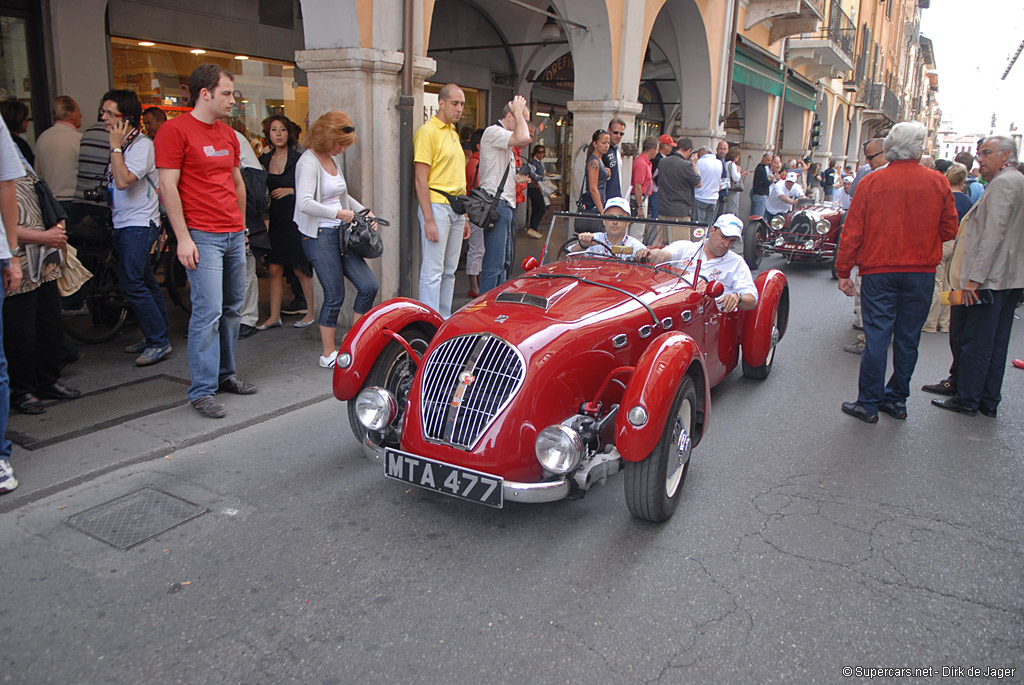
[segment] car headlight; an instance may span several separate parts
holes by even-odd
[[[782,236],[778,236],[775,241],[775,243],[774,243],[776,247],[780,247],[784,245],[785,243],[785,238]]]
[[[352,355],[346,352],[339,354],[336,358],[336,367],[344,369],[349,367],[352,362]]]
[[[355,408],[358,421],[365,427],[370,430],[378,431],[391,424],[397,415],[397,400],[391,393],[380,387],[373,386],[362,389],[355,399]]]
[[[814,248],[815,244],[814,240],[812,239],[808,239],[804,242],[804,246],[807,250],[811,250]]]
[[[817,221],[815,226],[816,230],[820,235],[824,235],[829,231],[830,227],[830,223],[826,220],[822,220]]]
[[[553,425],[542,430],[536,438],[535,447],[537,459],[544,468],[551,472],[558,474],[565,474],[576,468],[581,460],[583,449],[582,441],[577,432],[563,425]]]
[[[772,229],[777,231],[785,227],[785,218],[781,215],[777,215],[772,217],[770,224]]]

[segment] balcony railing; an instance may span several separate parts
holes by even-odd
[[[895,122],[899,120],[899,110],[900,106],[899,99],[884,83],[869,83],[865,85],[864,102],[870,110],[880,111],[891,121]]]
[[[854,45],[856,29],[850,17],[842,10],[840,5],[836,0],[832,0],[830,7],[826,32],[828,37],[839,45],[846,54],[852,58],[854,54]]]

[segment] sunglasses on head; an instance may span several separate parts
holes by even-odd
[[[351,134],[355,132],[355,128],[352,126],[345,126],[340,128],[340,131],[346,134]]]

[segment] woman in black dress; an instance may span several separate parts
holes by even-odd
[[[271,250],[268,259],[270,279],[270,313],[267,319],[256,328],[262,330],[281,326],[281,309],[284,287],[284,268],[288,265],[292,266],[308,303],[313,303],[312,269],[301,246],[301,236],[293,220],[295,201],[295,165],[301,154],[296,148],[295,126],[284,115],[274,115],[265,122],[265,135],[273,148],[259,159],[268,172],[267,186],[270,192],[269,221],[269,231]],[[302,328],[311,324],[316,319],[310,312],[304,318],[294,323],[295,327]]]

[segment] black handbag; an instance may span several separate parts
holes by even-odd
[[[478,186],[471,189],[466,195],[454,196],[443,191],[431,188],[430,189],[443,195],[448,199],[451,207],[458,214],[466,214],[471,223],[486,230],[493,229],[500,219],[497,208],[500,201],[500,195],[508,176],[511,165],[506,168],[498,187],[498,192],[495,196],[483,188]]]
[[[370,217],[368,208],[355,215],[352,222],[344,227],[341,242],[341,250],[342,254],[352,253],[365,259],[372,259],[380,257],[383,252],[383,243],[378,231],[373,228],[371,224],[375,222],[380,226],[389,226],[389,222],[380,218]]]
[[[55,197],[46,182],[40,178],[36,177],[34,182],[42,217],[43,225],[48,230],[61,221],[66,221],[67,215],[63,207]]]

